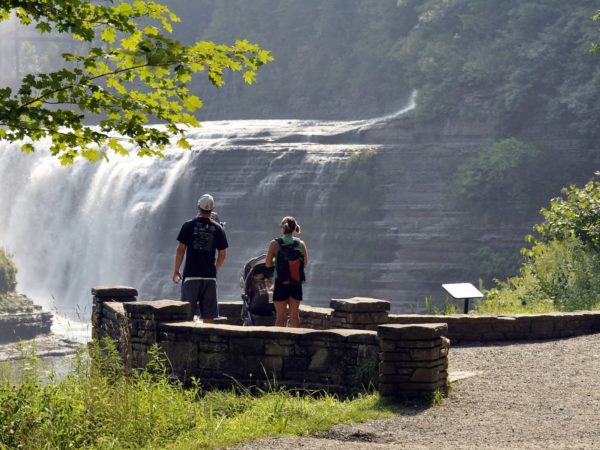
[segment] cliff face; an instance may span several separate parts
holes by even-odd
[[[223,141],[218,149],[194,153],[169,199],[154,215],[161,220],[160,231],[148,240],[155,242],[169,238],[170,244],[160,256],[149,261],[139,270],[141,296],[173,297],[173,289],[165,284],[164,275],[169,270],[177,232],[183,220],[193,214],[196,199],[204,190],[215,195],[221,220],[225,220],[230,243],[229,258],[219,278],[220,298],[238,299],[237,275],[248,259],[266,251],[269,240],[277,235],[279,220],[285,215],[296,215],[303,228],[302,236],[309,246],[310,262],[305,290],[307,303],[326,306],[330,299],[361,295],[389,299],[396,311],[421,310],[426,295],[442,296],[441,283],[467,281],[477,285],[479,274],[470,270],[472,250],[482,246],[518,249],[531,224],[519,223],[509,226],[482,226],[466,213],[455,208],[451,200],[451,187],[457,165],[479,151],[489,131],[484,127],[471,124],[421,124],[408,116],[394,119],[336,124],[294,123],[294,130],[266,129]],[[365,155],[364,160],[355,157],[357,153]]]
[[[330,299],[364,295],[391,300],[394,312],[421,308],[425,295],[441,295],[441,283],[464,281],[477,283],[478,273],[468,271],[470,251],[481,245],[517,248],[531,224],[483,228],[468,216],[451,205],[451,187],[456,165],[479,150],[489,134],[485,127],[474,124],[420,123],[407,116],[351,122],[255,121],[210,122],[190,133],[192,152],[173,151],[162,160],[114,157],[109,164],[93,165],[81,163],[65,170],[44,154],[24,157],[14,148],[5,148],[0,164],[0,179],[9,187],[0,197],[0,230],[19,267],[19,286],[42,305],[52,296],[59,309],[87,305],[89,288],[101,284],[122,284],[137,287],[141,298],[179,298],[179,288],[170,281],[178,232],[183,222],[195,216],[197,198],[205,192],[213,193],[229,238],[228,260],[219,275],[219,296],[223,299],[240,299],[239,274],[247,260],[266,251],[269,241],[278,235],[281,217],[294,214],[300,222],[310,255],[305,296],[307,304],[326,305]]]

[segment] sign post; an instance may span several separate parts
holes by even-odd
[[[443,289],[454,299],[464,299],[464,314],[468,314],[469,304],[469,299],[479,298],[483,298],[484,296],[475,286],[470,283],[456,283],[452,284],[442,284]]]

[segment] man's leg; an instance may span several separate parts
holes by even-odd
[[[187,318],[188,321],[193,321],[198,301],[199,289],[200,287],[198,282],[194,280],[184,281],[181,288],[181,300],[189,303],[190,307]]]
[[[215,323],[214,319],[219,316],[218,308],[217,291],[216,280],[202,280],[203,288],[200,294],[199,303],[201,315],[204,323]]]

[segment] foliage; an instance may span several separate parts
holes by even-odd
[[[14,292],[16,288],[17,282],[16,280],[17,268],[13,260],[11,255],[7,253],[4,249],[0,248],[0,294],[4,294]]]
[[[223,86],[225,70],[242,71],[245,83],[252,84],[260,67],[273,59],[267,51],[246,41],[236,41],[231,47],[204,40],[187,46],[167,36],[179,18],[166,7],[153,1],[136,0],[132,3],[110,0],[100,3],[87,0],[58,0],[53,1],[7,1],[0,6],[0,20],[8,19],[12,12],[23,25],[31,25],[41,33],[69,34],[74,40],[90,43],[90,50],[81,54],[63,53],[64,67],[52,72],[25,75],[17,92],[9,88],[0,89],[0,138],[10,141],[31,140],[22,145],[23,152],[33,152],[41,139],[51,139],[50,152],[64,164],[70,164],[79,156],[94,161],[106,156],[109,149],[119,154],[128,154],[127,143],[135,145],[140,156],[160,155],[172,136],[178,136],[177,145],[189,149],[185,136],[185,125],[199,125],[194,113],[203,102],[188,90],[194,74],[205,72],[213,86]],[[98,115],[99,125],[93,128],[85,125],[87,119]],[[146,127],[152,121],[165,122],[165,128]]]
[[[593,52],[600,52],[600,44],[596,43],[594,43],[593,45],[592,43],[591,50]],[[600,22],[600,10],[597,10],[595,15],[591,19],[597,22]]]
[[[361,117],[393,112],[404,106],[411,92],[405,82],[404,65],[390,58],[390,53],[398,38],[408,31],[410,18],[396,7],[396,0],[332,0],[325,2],[318,0],[260,0],[230,1],[201,0],[205,26],[190,28],[187,39],[208,39],[229,40],[236,31],[270,49],[277,59],[277,65],[264,72],[252,90],[240,90],[241,81],[235,80],[221,92],[208,92],[204,98],[213,106],[212,111],[225,118],[320,118]],[[173,10],[186,11],[192,2],[185,0],[170,0]],[[196,89],[204,89],[199,82]]]
[[[62,379],[42,385],[32,371],[17,384],[0,380],[0,447],[17,448],[222,448],[253,439],[282,434],[305,434],[328,428],[335,423],[364,420],[390,415],[390,408],[380,404],[376,395],[366,395],[350,400],[341,400],[329,395],[314,396],[274,389],[254,394],[247,391],[204,391],[198,381],[186,389],[177,381],[161,375],[166,369],[156,350],[153,364],[154,372],[126,372],[120,365],[119,356],[111,341],[94,342],[74,360],[74,371]]]
[[[562,191],[566,198],[552,198],[549,209],[542,209],[541,213],[545,219],[543,223],[535,226],[539,239],[545,242],[552,240],[563,240],[573,236],[596,251],[600,253],[600,181],[592,179],[581,190],[574,185],[567,186]],[[595,176],[600,178],[600,172],[596,172]]]
[[[466,162],[458,169],[455,181],[455,190],[458,201],[473,213],[475,217],[490,220],[494,222],[513,219],[515,215],[522,215],[529,212],[541,203],[541,199],[531,192],[540,192],[539,185],[544,183],[545,172],[539,170],[540,162],[540,151],[533,146],[515,138],[510,138],[499,141],[483,148],[481,152]]]
[[[494,279],[500,279],[514,276],[518,271],[522,258],[516,251],[516,249],[495,249],[485,246],[476,249],[471,255],[472,269],[476,271],[481,279],[483,286],[490,286]]]
[[[374,175],[376,153],[373,149],[364,151],[356,151],[345,161],[343,169],[340,173],[336,182],[332,189],[329,204],[338,206],[332,213],[335,215],[343,214],[355,217],[367,218],[373,215],[373,209],[376,204],[376,200],[378,197],[378,187]],[[350,203],[353,208],[347,208]]]
[[[395,50],[395,58],[407,66],[410,86],[419,90],[418,113],[423,117],[476,117],[483,112],[496,123],[496,132],[501,136],[534,136],[539,130],[539,125],[569,128],[583,136],[597,136],[598,129],[593,122],[598,113],[598,59],[588,51],[598,32],[597,27],[590,18],[597,5],[592,0],[575,0],[567,2],[559,0],[505,0],[500,9],[494,0],[428,0],[422,1],[404,0],[398,3],[404,12],[417,18],[407,36],[399,40]]]
[[[600,254],[590,251],[575,238],[571,237],[564,240],[536,244],[531,251],[527,262],[522,266],[519,276],[513,277],[503,282],[499,282],[497,287],[485,292],[486,299],[478,303],[477,309],[478,313],[502,313],[565,311],[600,309]]]
[[[442,315],[461,314],[463,311],[459,305],[451,300],[449,296],[444,296],[443,303],[442,305],[439,305],[435,298],[430,296],[426,296],[424,302],[424,309],[423,314]]]
[[[523,251],[526,258],[518,276],[510,278],[504,282],[498,282],[498,287],[486,292],[486,300],[477,305],[480,312],[504,312],[524,310],[535,312],[550,310],[569,311],[581,309],[600,309],[600,303],[600,202],[600,183],[593,179],[581,189],[571,185],[563,190],[566,199],[556,198],[551,200],[550,209],[541,209],[545,220],[534,227],[538,234],[538,239],[529,236],[532,247]]]
[[[329,216],[327,221],[328,229],[324,231],[328,237],[327,244],[333,246],[332,252],[339,261],[347,261],[339,266],[344,272],[343,278],[348,287],[363,289],[371,283],[372,271],[367,269],[374,261],[385,263],[394,259],[395,251],[397,245],[395,237],[385,224],[377,223],[381,216],[380,202],[384,194],[383,188],[375,176],[375,165],[378,157],[375,150],[355,151],[345,162],[336,180],[332,186],[327,204],[331,205],[326,212]],[[332,271],[329,276],[336,280],[339,275]],[[370,232],[365,233],[365,223],[369,224]]]

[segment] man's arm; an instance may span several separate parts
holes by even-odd
[[[223,250],[218,250],[217,258],[215,264],[217,272],[223,264],[226,258],[227,254],[227,249],[221,249]]]
[[[186,245],[180,242],[176,250],[175,262],[174,269],[172,277],[173,282],[177,284],[182,280],[182,276],[180,272],[180,268],[184,258],[186,250]]]

